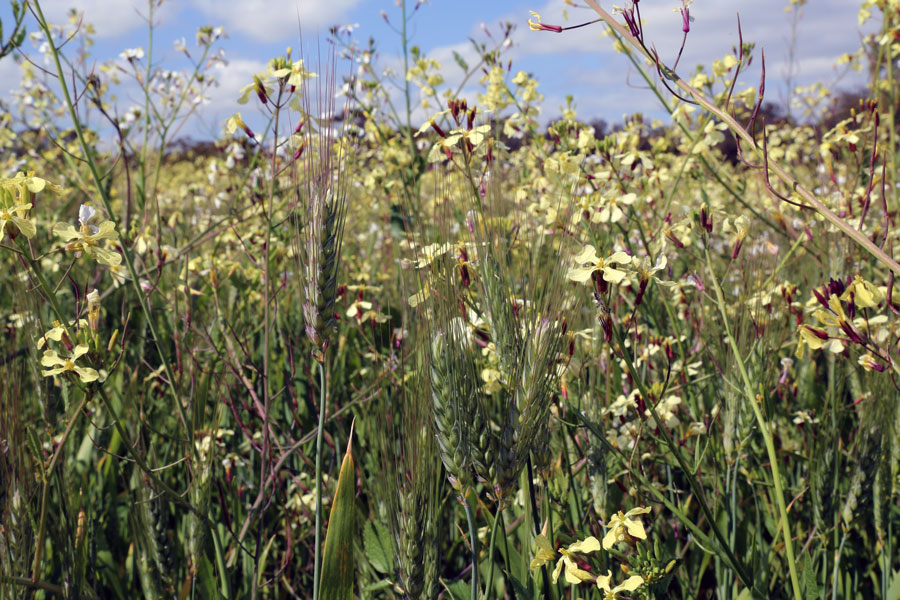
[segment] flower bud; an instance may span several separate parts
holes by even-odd
[[[90,329],[95,333],[99,330],[100,305],[100,295],[96,289],[87,294],[87,318]]]

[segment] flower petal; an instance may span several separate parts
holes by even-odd
[[[94,369],[90,368],[86,368],[75,366],[74,370],[79,376],[82,382],[87,383],[95,381],[99,378],[99,373]]]
[[[611,571],[607,570],[607,575],[598,575],[596,579],[596,583],[599,589],[603,590],[607,592],[611,592],[610,582],[611,578]]]
[[[56,223],[53,228],[53,233],[61,238],[65,241],[80,237],[81,235],[71,223]]]
[[[535,556],[530,565],[530,569],[537,569],[555,558],[556,553],[546,536],[541,534],[535,537],[535,544],[537,547],[537,551]]]
[[[607,532],[602,541],[602,545],[603,549],[608,550],[612,548],[617,542],[616,530],[619,526],[617,524],[609,527]]]
[[[642,577],[638,575],[633,575],[627,579],[621,584],[610,590],[614,594],[620,592],[631,591],[635,591],[643,585],[644,581]]]
[[[43,355],[41,359],[41,364],[46,367],[59,366],[65,365],[65,361],[61,359],[55,351],[51,350],[46,350]]]
[[[93,256],[99,263],[111,266],[117,266],[121,264],[122,258],[119,253],[98,247],[94,247],[87,249],[87,252]]]
[[[30,221],[22,218],[16,217],[12,217],[11,220],[25,237],[31,240],[36,233],[36,226]]]
[[[629,535],[633,538],[642,540],[646,539],[646,535],[644,527],[641,521],[635,520],[625,519],[624,525]]]
[[[594,552],[601,549],[600,543],[595,536],[590,536],[582,541],[576,542],[568,547],[568,552],[576,552],[584,554]]]
[[[624,279],[627,274],[623,271],[610,267],[606,267],[602,269],[603,275],[603,279],[608,282],[616,284],[620,283]]]
[[[556,584],[562,571],[564,564],[564,556],[557,561],[556,567],[552,575],[552,580],[554,584]]]
[[[567,279],[581,283],[587,282],[591,277],[592,274],[597,268],[591,265],[590,267],[579,267],[570,269],[567,274]]]
[[[91,236],[92,240],[113,239],[117,239],[118,235],[115,229],[115,224],[111,221],[105,221],[98,226],[98,231]]]
[[[596,249],[591,245],[586,245],[581,252],[572,259],[575,263],[581,264],[590,263],[595,264],[600,261],[596,253]]]

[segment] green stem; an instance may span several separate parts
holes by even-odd
[[[735,339],[730,330],[729,319],[723,293],[713,269],[711,258],[707,247],[705,253],[708,269],[715,294],[716,303],[723,320],[722,323],[737,366],[744,384],[746,397],[753,411],[763,437],[769,460],[773,479],[776,501],[780,515],[780,520],[783,536],[785,540],[785,551],[795,600],[799,600],[803,597],[800,588],[793,547],[793,543],[784,496],[783,487],[778,465],[778,458],[769,426],[761,412],[759,398],[754,392],[752,383]]]
[[[534,487],[534,479],[532,461],[530,456],[527,465],[528,486],[534,531],[535,535],[540,535],[541,529],[539,514],[536,499],[536,495]],[[542,565],[543,583],[543,588],[544,598],[550,599],[549,572],[547,565]]]
[[[321,555],[322,511],[322,473],[324,429],[325,413],[327,397],[326,390],[326,381],[324,363],[317,363],[319,372],[319,416],[316,440],[316,486],[315,490],[316,500],[315,535],[313,590],[313,600],[319,600],[319,586]]]
[[[464,495],[463,502],[467,518],[469,531],[471,550],[472,548],[472,561],[471,566],[472,570],[471,589],[471,600],[478,600],[479,593],[478,570],[478,542],[477,533],[475,525],[474,514],[468,495]]]
[[[492,527],[490,540],[488,548],[488,555],[489,567],[488,576],[486,580],[486,592],[489,597],[491,592],[492,586],[495,563],[494,557],[495,539],[500,520],[501,510],[498,508],[497,512],[494,516],[494,521]]]
[[[92,393],[85,393],[83,399],[77,407],[68,424],[47,468],[42,472],[42,490],[38,529],[36,537],[35,550],[32,568],[32,582],[38,582],[42,555],[43,543],[49,485],[49,481],[61,455],[67,440],[76,424],[80,421],[80,417],[85,406],[92,397]]]

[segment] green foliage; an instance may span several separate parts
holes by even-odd
[[[14,25],[0,32],[0,56],[20,47],[25,25],[50,42],[23,67],[21,99],[0,124],[0,598],[421,598],[896,598],[900,581],[896,534],[900,527],[899,303],[895,297],[900,177],[897,131],[900,19],[895,0],[861,1],[861,21],[878,20],[879,32],[843,61],[870,74],[864,98],[830,93],[820,86],[793,91],[792,118],[776,118],[758,89],[735,86],[763,62],[749,42],[703,69],[646,64],[648,48],[634,4],[613,17],[589,0],[633,68],[672,116],[666,124],[631,115],[613,129],[586,122],[568,96],[556,120],[541,122],[543,96],[534,77],[510,67],[508,24],[445,66],[411,43],[406,29],[429,9],[400,2],[404,71],[395,79],[378,62],[380,47],[336,28],[329,41],[357,61],[340,101],[343,66],[336,62],[312,78],[313,60],[288,51],[247,82],[243,97],[270,117],[256,132],[236,113],[214,142],[178,145],[172,138],[212,83],[221,29],[200,28],[184,73],[159,69],[159,57],[133,48],[119,62],[84,72],[94,30],[76,19],[58,28],[14,2]],[[115,101],[128,84],[145,89],[141,105],[126,110]],[[446,67],[464,72],[458,90],[445,81]],[[533,15],[531,36],[557,32]]]

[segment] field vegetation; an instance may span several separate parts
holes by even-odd
[[[78,19],[49,25],[37,0],[11,3],[14,22],[4,22],[0,61],[20,60],[24,79],[0,116],[0,598],[264,598],[855,599],[900,597],[900,552],[892,534],[900,527],[900,300],[896,296],[900,168],[898,138],[900,13],[897,0],[863,0],[858,18],[872,33],[842,63],[867,75],[868,87],[855,95],[815,86],[794,90],[790,116],[766,101],[765,53],[748,38],[702,67],[661,62],[637,1],[611,13],[592,0],[572,2],[571,20],[554,26],[532,13],[529,35],[553,37],[582,24],[602,32],[669,117],[662,123],[635,113],[613,128],[591,123],[572,97],[549,122],[539,82],[508,59],[510,24],[492,28],[476,63],[440,64],[409,43],[407,26],[427,16],[429,6],[402,0],[389,16],[403,45],[402,70],[384,71],[375,41],[359,42],[347,28],[335,28],[308,52],[286,51],[246,83],[243,113],[229,117],[216,141],[187,144],[180,135],[213,84],[223,30],[207,26],[177,46],[194,68],[171,72],[156,60],[153,18],[161,0],[150,0],[148,39],[113,62],[95,64],[90,55],[93,29]],[[458,68],[481,91],[466,98],[444,78]],[[126,109],[116,94],[138,88],[140,104]],[[692,6],[681,4],[685,39],[690,33]],[[250,112],[268,116],[264,127],[250,128]]]

